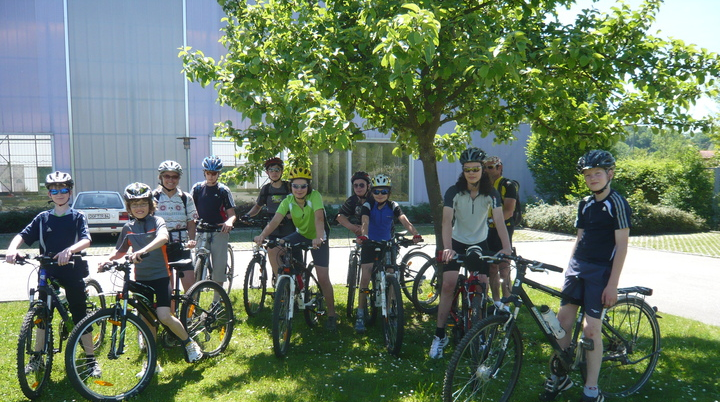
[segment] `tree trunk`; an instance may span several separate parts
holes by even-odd
[[[437,250],[443,250],[442,229],[443,201],[439,181],[437,166],[437,162],[435,158],[436,150],[433,141],[435,133],[431,135],[425,135],[419,136],[419,159],[422,161],[429,202],[432,214],[436,239]],[[427,137],[431,140],[426,141]]]

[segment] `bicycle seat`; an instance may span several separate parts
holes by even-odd
[[[180,270],[192,264],[192,259],[182,259],[180,260],[167,263],[170,267],[176,270]]]
[[[653,293],[653,289],[647,288],[648,287],[636,286],[632,286],[634,287],[618,288],[617,293],[619,294],[638,293],[647,296],[651,296]]]

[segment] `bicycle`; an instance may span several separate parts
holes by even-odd
[[[379,315],[383,320],[383,330],[386,348],[389,353],[396,356],[400,354],[404,333],[404,310],[398,277],[401,273],[396,263],[397,259],[398,237],[387,241],[376,241],[368,240],[363,243],[375,248],[375,258],[371,274],[370,288],[364,291],[369,294],[368,309],[369,316],[367,321],[369,325],[373,324]]]
[[[253,244],[253,256],[250,261],[246,270],[245,275],[243,289],[243,303],[248,316],[253,317],[260,313],[264,306],[265,299],[267,295],[268,281],[269,277],[267,267],[267,250],[265,246],[260,246]],[[267,224],[267,219],[249,219],[241,222],[248,225],[263,227]],[[275,284],[275,273],[272,274],[271,284]]]
[[[57,261],[50,256],[17,255],[15,262],[20,265],[29,264],[35,267],[30,276],[37,272],[37,288],[31,288],[29,292],[30,305],[22,323],[17,346],[17,375],[20,387],[24,395],[31,400],[39,397],[50,380],[54,354],[62,352],[62,344],[68,337],[74,326],[64,291],[57,281],[46,273],[46,269],[52,266],[58,266]],[[87,298],[86,311],[90,313],[105,308],[105,299],[100,285],[95,279],[84,279]],[[58,345],[55,349],[53,329],[52,329],[54,310],[57,310],[61,318],[58,330]],[[98,327],[92,338],[95,347],[102,343],[105,335],[105,325]],[[70,268],[82,258],[83,254],[74,254],[70,263],[62,268]],[[38,292],[44,292],[46,296],[45,300],[34,298]],[[25,369],[34,361],[38,362],[33,371]],[[0,258],[5,259],[5,255],[1,255]],[[32,260],[38,261],[37,266]]]
[[[527,269],[536,272],[554,271],[563,272],[562,268],[514,256],[498,255],[497,258],[508,259],[516,263],[516,278],[513,284],[511,296],[501,301],[514,303],[514,311],[510,314],[489,316],[475,325],[456,348],[445,374],[443,396],[445,401],[469,400],[494,401],[509,401],[520,376],[523,345],[518,320],[519,312],[524,304],[554,351],[550,364],[551,373],[561,376],[579,368],[583,379],[586,375],[585,350],[592,350],[592,343],[580,337],[585,308],[581,307],[572,334],[571,346],[565,350],[561,349],[551,327],[546,322],[526,291],[524,285],[556,298],[562,298],[561,292],[526,278]],[[656,309],[645,302],[645,297],[652,295],[652,289],[636,286],[618,289],[619,298],[615,305],[603,311],[602,320],[603,356],[600,377],[604,395],[617,397],[626,396],[638,391],[649,379],[659,359],[661,338]]]
[[[279,269],[275,292],[272,321],[272,335],[274,352],[277,357],[282,358],[286,356],[290,346],[292,329],[292,319],[296,307],[303,311],[306,323],[310,327],[316,327],[320,316],[326,314],[324,298],[318,282],[313,273],[314,262],[307,262],[307,254],[312,246],[306,243],[289,244],[271,240],[266,243],[268,248],[279,246],[284,248]],[[297,261],[293,256],[293,250],[301,250],[302,258]]]
[[[125,262],[115,261],[102,265],[98,271],[114,271],[123,276],[123,289],[116,293],[115,302],[110,306],[84,318],[71,333],[65,355],[66,371],[71,384],[85,398],[96,401],[103,400],[125,400],[137,395],[145,389],[154,375],[158,352],[156,342],[146,321],[157,328],[161,325],[151,302],[154,289],[130,279],[133,264],[126,255]],[[206,357],[215,356],[225,350],[231,338],[234,326],[234,318],[231,301],[222,287],[213,281],[201,281],[193,285],[186,294],[173,293],[173,301],[182,305],[179,318],[191,338],[197,342]],[[95,357],[100,363],[103,371],[102,378],[93,378],[89,376],[80,342],[80,336],[88,330],[103,325],[109,325],[109,331],[103,342],[96,347]],[[188,264],[187,260],[170,263],[174,267]]]
[[[212,279],[213,265],[209,245],[212,240],[213,234],[221,230],[223,224],[211,224],[198,220],[196,227],[196,240],[194,268],[196,282],[208,279]],[[227,247],[228,251],[227,261],[225,269],[226,276],[226,280],[223,286],[227,285],[225,291],[230,294],[234,277],[234,252],[232,246],[228,243]]]

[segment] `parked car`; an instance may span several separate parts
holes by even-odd
[[[121,196],[118,192],[108,191],[89,191],[78,193],[73,204],[74,209],[82,211],[86,216],[88,220],[89,230],[91,234],[109,233],[115,235],[121,232],[122,228],[129,218],[128,214],[125,209],[125,205]]]

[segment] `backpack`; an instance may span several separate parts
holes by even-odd
[[[506,190],[505,186],[502,186],[503,181],[508,181],[515,187],[517,196],[516,202],[512,217],[510,219],[514,227],[517,227],[521,225],[523,219],[522,214],[522,207],[521,203],[519,199],[520,189],[520,185],[518,181],[513,179],[509,179],[504,177],[498,182],[501,197],[504,202]]]

